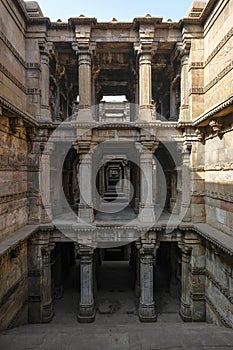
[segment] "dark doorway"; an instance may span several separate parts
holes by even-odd
[[[135,271],[131,263],[131,245],[121,246],[121,247],[102,249],[100,250],[101,264],[98,269],[97,278],[97,293],[96,297],[97,303],[97,312],[100,316],[105,315],[110,316],[114,320],[118,319],[127,322],[127,320],[137,317],[136,302],[134,291],[135,283]]]
[[[181,252],[178,247],[176,242],[161,242],[157,252],[156,261],[154,272],[154,287],[155,297],[157,308],[158,314],[178,314],[180,309],[181,282]]]

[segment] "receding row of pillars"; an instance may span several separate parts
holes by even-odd
[[[181,286],[182,284],[180,315],[184,321],[205,321],[205,248],[197,236],[193,233],[189,233],[187,238],[177,244],[182,251],[182,263]],[[54,315],[51,288],[51,267],[50,254],[55,245],[50,245],[39,238],[29,241],[28,252],[28,282],[29,294],[28,298],[29,306],[29,322],[33,323],[50,322]],[[159,242],[144,243],[139,241],[135,243],[134,268],[136,275],[135,292],[139,299],[139,307],[138,311],[140,320],[144,322],[151,322],[156,321],[157,317],[156,308],[154,297],[154,292],[156,281],[154,278],[154,269],[157,250],[159,246]],[[78,313],[78,321],[83,322],[92,322],[95,318],[96,262],[96,250],[90,247],[84,246],[79,246],[80,262],[80,295]]]

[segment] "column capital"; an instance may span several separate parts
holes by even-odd
[[[190,259],[192,251],[192,246],[190,245],[188,245],[183,242],[178,242],[178,247],[181,249],[182,253],[182,254],[186,255]]]
[[[38,43],[41,56],[42,55],[48,56],[48,59],[50,55],[49,54],[48,44],[46,40],[44,39],[39,40]]]
[[[185,59],[189,56],[191,47],[191,43],[186,42],[188,43],[185,44],[181,43],[177,43],[176,46],[176,52],[177,56],[179,56],[181,60],[182,59],[187,60]]]
[[[94,250],[95,250],[93,247],[84,245],[80,245],[79,244],[78,249],[80,255],[85,255],[89,256],[90,254],[90,256],[94,254]]]
[[[136,242],[136,247],[141,255],[154,255],[158,247],[158,245],[154,243],[148,243]]]
[[[79,154],[83,157],[84,157],[88,154],[89,154],[91,147],[91,143],[88,141],[82,141],[75,143],[73,146],[73,147],[77,152]]]
[[[44,155],[51,155],[53,152],[55,148],[55,147],[54,143],[50,142],[47,142],[44,147],[43,154]]]
[[[92,56],[92,52],[89,50],[80,50],[77,52],[78,58],[78,62],[79,66],[84,65],[86,65],[91,66]]]

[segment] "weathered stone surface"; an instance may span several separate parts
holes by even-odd
[[[14,325],[21,310],[28,310],[28,322],[50,322],[53,316],[53,294],[62,295],[62,270],[71,257],[64,257],[59,244],[74,239],[81,258],[80,297],[78,319],[87,323],[95,319],[97,247],[127,244],[133,250],[130,244],[136,240],[141,254],[133,253],[131,259],[136,275],[136,293],[139,298],[139,316],[142,321],[155,321],[157,316],[154,299],[157,283],[154,273],[156,250],[161,243],[168,243],[172,270],[176,265],[180,268],[181,298],[180,313],[184,321],[209,321],[233,327],[232,245],[233,233],[233,143],[232,104],[233,100],[232,75],[233,39],[232,35],[233,1],[194,1],[185,17],[178,23],[149,16],[136,18],[130,23],[116,22],[102,23],[84,16],[69,19],[67,23],[51,23],[43,14],[37,3],[18,0],[0,1],[1,26],[0,77],[0,309],[1,329]],[[11,238],[33,223],[41,227],[39,232],[33,230],[24,240]],[[122,102],[107,101],[110,95],[124,97]],[[55,216],[59,223],[57,230],[53,225]],[[174,243],[179,252],[174,254]],[[73,245],[69,253],[75,254]],[[81,243],[90,245],[84,249]]]

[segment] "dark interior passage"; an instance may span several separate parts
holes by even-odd
[[[181,282],[181,252],[176,243],[166,242],[161,242],[157,252],[155,268],[154,269],[154,286],[155,298],[157,306],[157,311],[159,314],[164,313],[178,313],[180,308]]]
[[[103,314],[111,315],[115,314],[116,317],[124,315],[137,315],[136,306],[136,302],[134,290],[135,284],[135,273],[133,268],[130,263],[130,246],[124,246],[110,249],[103,249],[101,252],[102,259],[101,264],[98,269],[97,278],[97,311],[100,315]]]

